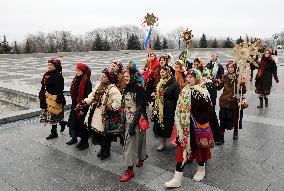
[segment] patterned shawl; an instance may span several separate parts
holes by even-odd
[[[188,84],[182,90],[179,96],[175,113],[175,120],[177,132],[177,136],[178,140],[181,144],[182,147],[185,148],[183,152],[183,165],[191,155],[190,138],[190,128],[191,106],[191,96],[193,91],[195,91],[199,92],[201,96],[208,97],[209,97],[209,93],[206,88],[205,85],[202,84],[202,80],[198,80],[203,78],[202,77],[200,72],[196,70],[189,70],[195,72],[195,76],[197,80],[199,83],[195,85],[192,86]]]

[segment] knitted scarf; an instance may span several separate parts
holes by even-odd
[[[77,105],[78,103],[82,103],[81,102],[85,97],[85,86],[87,78],[87,77],[85,74],[81,79],[78,89],[77,101]],[[71,97],[75,96],[74,95],[74,86],[76,82],[76,80],[79,80],[77,79],[79,78],[75,77],[72,82],[71,84],[70,91]],[[76,114],[79,118],[79,110],[76,110]]]
[[[156,94],[154,106],[154,109],[158,116],[158,121],[160,125],[163,129],[164,125],[163,124],[163,120],[164,114],[163,116],[164,100],[165,86],[167,82],[171,79],[171,75],[164,79],[162,77],[157,85],[156,90]]]

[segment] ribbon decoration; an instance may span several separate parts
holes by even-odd
[[[145,49],[149,48],[151,43],[151,39],[152,29],[151,27],[146,38],[144,46]]]

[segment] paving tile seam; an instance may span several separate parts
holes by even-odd
[[[68,153],[58,149],[58,148],[52,146],[52,142],[51,144],[45,144],[42,142],[37,141],[37,143],[39,143],[41,144],[49,147],[60,152],[78,159],[88,163],[91,165],[95,166],[101,169],[112,173],[116,175],[115,171],[110,170],[106,168],[102,168],[104,167],[100,165],[107,163],[107,161],[102,161],[98,163],[95,164],[86,159],[82,158],[79,156],[75,155],[71,153]],[[145,162],[148,166],[157,168],[163,172],[159,174],[159,175],[152,179],[147,183],[143,184],[137,181],[134,179],[131,180],[138,184],[144,186],[148,188],[153,189],[153,187],[150,187],[148,186],[149,182],[155,181],[157,179],[166,172],[168,172],[174,175],[174,173],[170,171],[165,170],[156,166],[150,164],[146,162]],[[201,182],[198,182],[202,185],[206,187],[211,188],[212,187],[221,191],[221,189],[215,187]],[[193,181],[189,178],[187,177],[183,177],[184,181],[186,180]],[[114,152],[120,157],[122,157],[123,156],[116,153],[118,152]],[[120,166],[122,165],[120,164],[115,164]],[[166,179],[165,181],[167,181]]]
[[[9,186],[15,190],[16,191],[21,191],[17,188],[7,180],[5,178],[1,178],[1,180],[5,183],[9,185],[7,186]]]
[[[280,119],[265,117],[261,117],[254,115],[252,115],[244,114],[243,121],[245,121],[259,123],[267,125],[275,126],[280,127],[284,127],[284,120]],[[37,117],[31,117],[33,118],[29,118],[22,120],[21,120],[14,122],[3,124],[0,125],[0,130],[5,129],[7,129],[15,127],[19,127],[19,125],[24,125],[37,123],[39,122],[39,118]],[[219,112],[219,109],[216,109],[216,113]],[[267,121],[268,120],[270,121]]]

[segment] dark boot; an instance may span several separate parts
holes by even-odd
[[[234,140],[237,140],[238,138],[238,130],[234,130],[233,137]]]
[[[268,98],[266,97],[264,98],[265,102],[265,107],[268,107],[269,106],[268,102]]]
[[[65,143],[68,145],[72,145],[78,142],[77,139],[78,138],[70,138],[72,139]]]
[[[101,157],[104,152],[104,147],[102,145],[101,147],[98,153],[97,152],[97,157]]]
[[[51,134],[47,137],[45,138],[48,140],[58,137],[57,130],[57,125],[52,125]]]
[[[258,105],[257,108],[263,108],[263,97],[259,97],[260,103],[259,107]]]
[[[104,160],[110,157],[110,146],[105,146],[104,151],[100,158],[102,160]]]
[[[221,145],[225,143],[224,136],[225,133],[225,129],[221,128],[220,131],[221,131],[220,135],[221,133]]]
[[[84,150],[88,148],[89,147],[88,138],[87,140],[81,139],[81,140],[77,146],[75,146],[79,149],[77,150]]]
[[[63,132],[64,131],[67,124],[67,122],[65,121],[61,121],[60,124],[61,127],[60,132]]]

